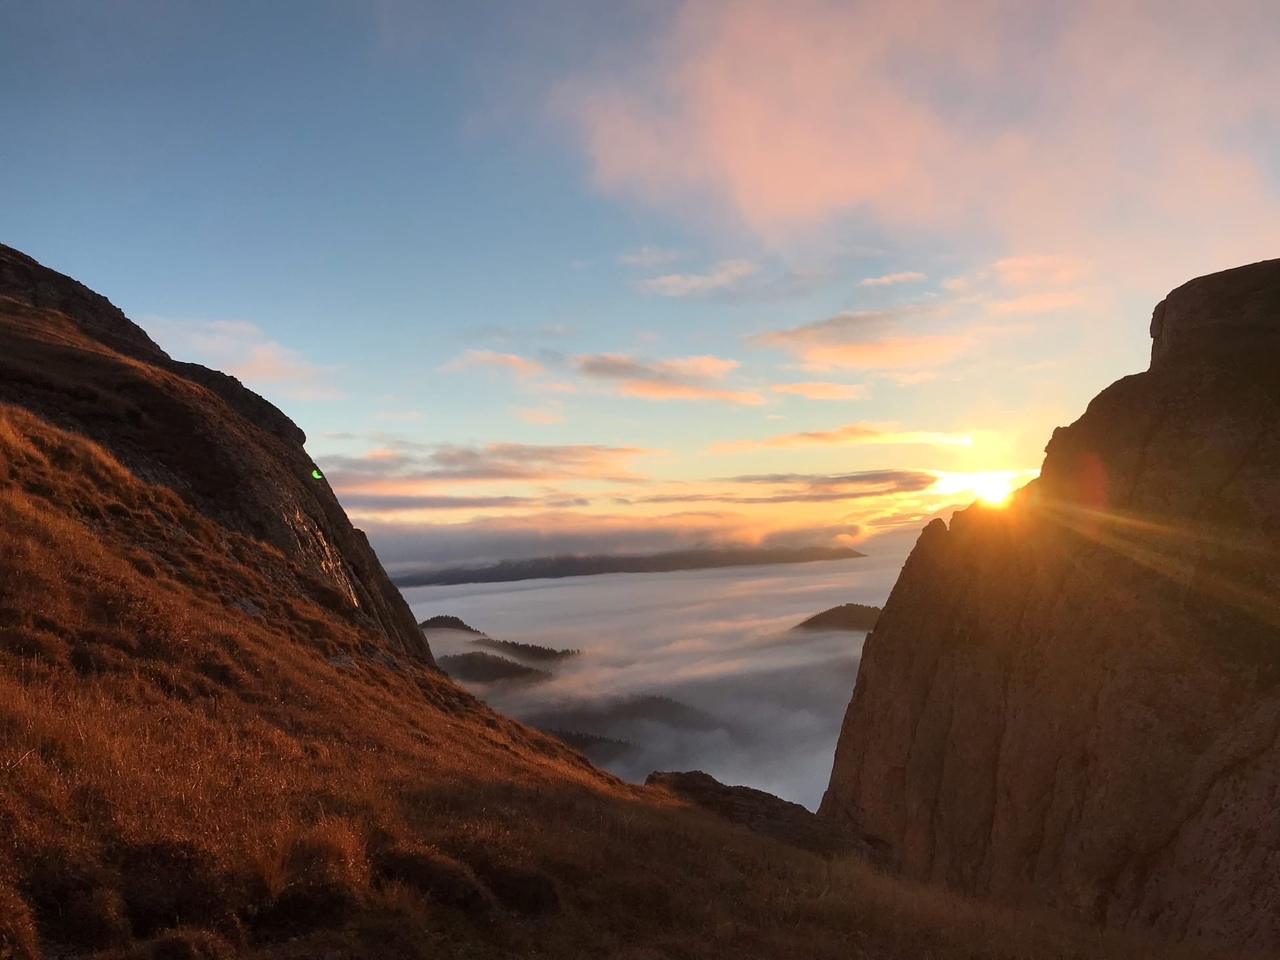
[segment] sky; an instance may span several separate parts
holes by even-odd
[[[1169,289],[1196,275],[1280,254],[1280,23],[1271,0],[1004,0],[861,2],[826,0],[474,0],[468,3],[356,0],[262,3],[179,0],[0,0],[0,239],[108,296],[174,356],[224,369],[278,404],[308,433],[308,449],[350,513],[394,567],[473,563],[562,552],[645,552],[699,545],[902,545],[929,516],[1035,474],[1052,428],[1072,422],[1105,384],[1147,366],[1149,311]]]

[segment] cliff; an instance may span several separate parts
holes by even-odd
[[[307,596],[373,630],[398,651],[431,662],[431,652],[398,590],[389,581],[363,533],[353,528],[326,482],[311,475],[316,467],[304,450],[305,435],[285,415],[234,378],[195,364],[175,362],[107,299],[13,249],[0,244],[0,403],[12,404],[101,445],[140,480],[168,488],[224,532],[223,548],[232,548],[225,534],[241,534],[252,564],[297,595]],[[226,603],[258,603],[253,596],[226,596]]]
[[[1006,901],[1048,904],[1088,921],[1239,947],[1280,949],[1280,513],[1280,259],[1198,278],[1173,291],[1154,311],[1151,369],[1116,382],[1094,399],[1078,422],[1053,432],[1039,479],[1020,491],[1005,510],[976,505],[924,529],[866,645],[821,810],[876,840],[898,872]]]

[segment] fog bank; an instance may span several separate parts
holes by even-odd
[[[511,583],[409,588],[403,591],[419,620],[451,613],[495,638],[550,647],[581,649],[579,656],[554,663],[551,680],[535,683],[470,684],[470,688],[500,711],[536,724],[625,741],[635,746],[598,758],[601,765],[628,779],[640,780],[653,769],[701,769],[726,782],[755,786],[815,809],[829,776],[837,735],[852,689],[864,634],[849,632],[786,632],[806,617],[844,602],[883,605],[905,557],[895,555],[806,564],[647,574],[620,574]],[[467,633],[432,631],[429,638],[437,656],[477,650]]]

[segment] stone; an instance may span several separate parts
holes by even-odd
[[[820,811],[875,839],[900,874],[1015,903],[1047,904],[1083,920],[1238,948],[1280,950],[1280,584],[1280,259],[1197,279],[1173,291],[1154,312],[1152,367],[1105,389],[1073,425],[1054,431],[1039,478],[1017,493],[1005,510],[976,505],[925,527],[868,639]]]

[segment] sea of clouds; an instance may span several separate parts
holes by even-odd
[[[598,762],[626,779],[641,780],[652,770],[703,770],[725,782],[757,787],[815,809],[827,784],[840,725],[853,688],[864,634],[853,632],[787,632],[801,620],[826,608],[849,602],[883,605],[905,557],[896,555],[817,563],[650,574],[618,574],[512,583],[410,588],[403,591],[419,620],[450,613],[496,639],[582,650],[581,656],[537,666],[552,670],[553,678],[541,682],[473,684],[469,687],[499,711],[539,725],[601,736],[631,744]],[[428,636],[437,657],[479,650],[470,634],[432,630]]]

